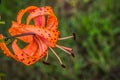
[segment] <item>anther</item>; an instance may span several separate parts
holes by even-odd
[[[60,33],[58,37],[60,38],[61,37]]]
[[[71,56],[74,57],[75,57],[74,53],[71,53]]]
[[[43,61],[42,63],[46,65],[50,65],[50,63]]]
[[[61,64],[61,67],[65,68],[67,67],[63,64]]]
[[[49,46],[50,49],[57,58],[59,61],[62,67],[63,66],[64,67],[62,62],[60,58],[54,50],[50,47]]]
[[[76,40],[76,35],[77,34],[73,33],[73,39]]]

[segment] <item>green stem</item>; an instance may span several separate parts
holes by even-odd
[[[5,24],[5,21],[0,21],[0,24]]]

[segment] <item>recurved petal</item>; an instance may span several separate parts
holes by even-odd
[[[31,12],[38,8],[39,7],[34,6],[30,6],[25,9],[23,9],[18,12],[17,19],[18,24],[22,24],[21,23],[22,20],[21,20],[23,16],[26,12]]]
[[[19,61],[25,64],[26,65],[30,65],[36,62],[36,59],[34,62],[33,59],[35,58],[28,55],[21,50],[16,43],[18,41],[16,40],[15,39],[12,45],[13,50],[18,59],[18,61]]]
[[[36,26],[38,26],[43,28],[45,25],[45,16],[43,15],[41,15],[34,18],[35,27]]]
[[[56,16],[50,16],[52,15],[48,16],[47,23],[46,27],[47,29],[56,30],[58,26],[58,22]]]
[[[19,60],[23,58],[24,56],[25,58],[25,55],[22,50],[18,47],[17,43],[17,39],[15,39],[12,44],[12,48],[15,54],[18,58]]]
[[[52,8],[48,6],[44,6],[46,7],[43,7],[36,9],[32,12],[31,12],[27,18],[27,23],[25,24],[29,24],[32,19],[37,17],[40,16],[51,15],[55,16],[54,15]]]
[[[8,48],[4,42],[0,42],[0,47],[4,54],[7,56],[14,58],[16,61],[17,59],[16,55],[15,57],[14,54],[12,54],[10,50]],[[3,35],[1,33],[0,35],[0,39],[3,39]]]
[[[38,46],[35,40],[34,40],[26,46],[22,51],[28,55],[31,56],[33,56],[36,52],[38,48]]]
[[[9,28],[9,34],[10,32],[11,36],[15,36],[15,35],[27,33],[27,32],[22,26],[21,28],[20,25],[17,24],[18,23],[14,22],[13,21],[12,26],[13,27]],[[33,35],[25,35],[27,36],[16,37],[19,39],[25,42],[30,43],[33,39]],[[18,25],[18,26],[20,27],[18,27],[14,27],[17,26]],[[28,24],[27,26],[29,26]]]
[[[30,27],[26,27],[25,29],[36,34],[40,36],[43,41],[45,41],[45,44],[46,42],[48,46],[50,46],[54,47],[57,41],[59,36],[59,32],[56,30],[43,29],[38,27],[28,26]]]
[[[47,49],[47,46],[44,45],[43,49],[44,48],[43,52],[42,53],[40,48],[39,47],[33,56],[27,55],[29,53],[26,54],[23,50],[19,48],[17,44],[16,45],[17,40],[15,40],[12,45],[13,50],[17,57],[18,57],[18,61],[19,61],[25,64],[25,65],[29,65],[28,66],[33,64],[42,58],[43,58],[46,53]]]

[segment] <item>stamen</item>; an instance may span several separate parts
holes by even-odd
[[[66,66],[64,64],[60,65],[64,68],[66,68]]]
[[[50,65],[50,63],[43,61],[43,64]]]
[[[75,57],[74,53],[71,53],[72,57]]]
[[[76,34],[74,32],[72,36],[71,36],[60,38],[57,40],[64,40],[72,38],[75,40],[76,40]]]
[[[68,48],[69,47],[61,46],[63,48],[66,49],[67,51],[73,51],[73,49],[72,48]],[[60,45],[59,45],[60,46]]]
[[[72,55],[72,52],[63,48],[62,46],[58,45],[55,46],[64,51],[70,55]]]
[[[49,65],[51,64],[47,62],[48,58],[48,51],[46,55],[45,61],[43,61],[44,64]]]
[[[77,34],[73,33],[73,39],[76,40],[76,35]]]
[[[47,51],[45,62],[47,62],[48,58],[48,53]]]
[[[65,67],[60,58],[54,50],[50,47],[49,47],[51,51],[52,51],[59,61],[62,67],[65,68]]]
[[[68,39],[73,38],[73,36],[69,36],[67,37],[60,38],[57,40],[64,40]]]
[[[70,48],[63,46],[62,46],[58,45],[61,47],[69,52],[70,52],[72,57],[76,57],[75,56],[73,52],[73,50],[74,49]]]

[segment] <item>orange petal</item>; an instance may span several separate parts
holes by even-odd
[[[46,28],[49,29],[53,30],[57,29],[58,25],[58,22],[56,16],[48,16],[47,24]]]
[[[26,55],[29,53],[24,53],[24,51],[23,51],[18,47],[16,43],[18,41],[16,40],[15,40],[12,45],[13,50],[18,58],[18,60],[26,65],[31,65],[35,63],[35,62],[39,60],[46,54],[47,48],[47,47],[43,49],[45,49],[44,52],[40,53],[39,54],[40,50],[41,49],[37,49],[36,54],[35,52],[34,56],[32,56]]]
[[[35,26],[44,27],[45,25],[45,16],[43,15],[41,15],[34,18],[34,20]]]
[[[17,57],[18,57],[18,61],[19,61],[25,64],[25,65],[29,65],[35,63],[35,60],[34,62],[32,61],[33,59],[21,50],[16,43],[18,41],[16,40],[15,39],[12,45],[13,50]]]
[[[39,49],[39,54],[41,57],[42,53],[44,53],[47,49],[48,48],[47,45],[38,37],[40,36],[36,36],[35,39],[38,45]]]
[[[17,40],[15,39],[12,44],[12,48],[15,54],[18,58],[19,60],[23,58],[24,56],[25,58],[25,55],[21,49],[19,48],[17,44],[16,45]]]
[[[28,26],[30,27],[26,27],[25,29],[38,35],[42,38],[44,38],[43,41],[44,39],[47,44],[48,42],[48,46],[54,47],[57,41],[59,36],[59,32],[56,30],[51,30],[39,28],[38,27]]]
[[[22,51],[27,54],[27,55],[32,56],[34,55],[38,48],[38,46],[34,40],[33,42],[29,43]]]
[[[13,27],[9,28],[9,33],[13,36],[20,34],[23,34],[28,32],[26,31],[25,31],[23,27],[21,27],[22,26],[16,23],[17,22],[12,22],[12,26]],[[26,35],[28,36],[16,37],[19,39],[25,42],[29,43],[33,40],[33,36],[31,35]],[[18,26],[20,27],[16,27],[17,26]]]
[[[10,50],[9,50],[4,42],[2,43],[0,43],[0,47],[4,54],[7,56],[14,58],[16,61],[17,59],[17,57],[13,55],[15,54],[12,54]],[[3,37],[1,33],[0,35],[0,39],[3,39]]]
[[[29,16],[27,18],[27,23],[25,24],[29,24],[31,20],[32,19],[39,16],[44,15],[45,16],[46,15],[50,15],[54,16],[54,14],[51,8],[52,7],[46,6],[44,7],[42,7],[34,10],[34,12],[31,12]]]
[[[30,12],[39,7],[34,6],[30,6],[25,9],[23,9],[18,12],[17,19],[18,24],[21,24],[21,21],[22,17],[27,11]]]
[[[38,44],[39,47],[37,51],[34,56],[38,59],[42,59],[42,57],[43,57],[47,54],[48,50],[48,46],[41,40],[37,37],[39,36],[36,36],[35,39]]]

